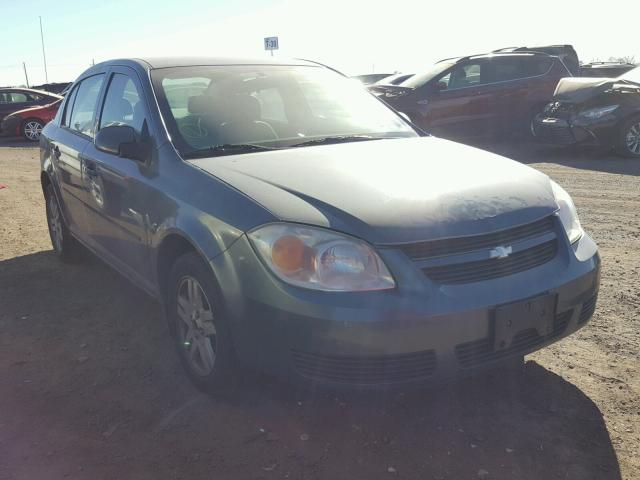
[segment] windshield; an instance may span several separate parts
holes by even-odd
[[[314,145],[309,140],[339,137],[341,142],[352,136],[361,140],[363,136],[378,138],[413,137],[418,135],[404,120],[366,91],[361,84],[324,68],[303,66],[258,65],[254,66],[196,66],[154,70],[152,75],[159,97],[162,112],[176,146],[183,156],[224,145],[228,147],[217,151],[242,153],[241,149],[229,149],[231,145],[257,145],[273,148],[286,148],[303,144]]]
[[[627,80],[635,83],[639,83],[640,85],[640,67],[636,67],[626,72],[617,78]]]
[[[417,88],[421,87],[437,76],[442,73],[453,65],[455,63],[445,62],[439,62],[426,72],[416,74],[399,84],[404,87]]]

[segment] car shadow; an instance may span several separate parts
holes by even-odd
[[[91,465],[100,466],[100,477],[119,476],[146,478],[151,470],[157,478],[167,478],[178,470],[186,478],[228,478],[267,478],[274,469],[283,478],[416,478],[621,479],[620,469],[600,408],[574,384],[531,360],[520,377],[502,371],[423,391],[383,390],[347,393],[296,387],[259,374],[246,373],[235,388],[213,396],[197,392],[183,375],[157,304],[99,261],[90,259],[79,265],[62,265],[49,250],[0,261],[0,398],[4,411],[3,430],[13,442],[4,450],[4,466],[10,472],[26,458],[49,461],[48,472],[61,477],[69,466],[85,465],[84,474],[91,478]]]
[[[4,147],[13,148],[38,148],[38,142],[31,142],[27,141],[20,137],[0,137],[0,148]]]
[[[528,141],[518,142],[495,141],[491,142],[476,143],[475,146],[524,163],[553,163],[573,168],[626,175],[640,176],[640,164],[638,160],[618,155],[610,149],[606,149],[599,147],[553,147],[541,145]]]

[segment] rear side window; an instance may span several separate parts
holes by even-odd
[[[541,75],[545,74],[550,68],[553,61],[550,57],[536,56],[527,56],[525,57],[514,57],[494,58],[492,61],[492,81],[496,82],[513,80]]]
[[[70,120],[74,102],[78,91],[77,85],[68,95],[67,100],[65,106],[64,116],[62,121],[62,125],[67,127],[70,126]]]
[[[98,98],[104,79],[104,74],[100,74],[85,79],[80,83],[72,109],[69,128],[88,136],[93,137],[93,120],[97,105]]]
[[[27,95],[23,93],[19,92],[6,92],[1,94],[0,95],[0,103],[25,103],[29,101],[29,99]]]

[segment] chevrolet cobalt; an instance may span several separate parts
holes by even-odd
[[[595,242],[583,231],[570,195],[547,176],[531,168],[487,152],[424,135],[355,82],[312,62],[206,58],[188,59],[113,60],[93,66],[78,78],[41,136],[41,179],[51,240],[57,255],[64,261],[75,259],[82,245],[162,303],[184,369],[198,387],[213,392],[236,380],[241,365],[311,384],[369,387],[428,383],[495,366],[521,363],[524,355],[556,341],[584,326],[594,312],[599,283],[599,259]]]

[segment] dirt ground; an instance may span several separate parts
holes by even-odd
[[[238,390],[218,399],[197,392],[184,377],[156,304],[97,260],[70,266],[60,264],[51,253],[40,186],[37,150],[5,141],[0,143],[0,200],[0,479],[387,479],[640,479],[640,163],[605,155],[502,147],[498,149],[549,174],[574,196],[583,224],[599,244],[604,269],[597,312],[588,326],[562,342],[528,357],[524,378],[517,381],[494,375],[429,391],[339,395],[298,390],[263,377],[250,376]]]

